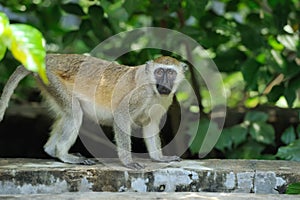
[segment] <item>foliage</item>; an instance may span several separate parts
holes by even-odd
[[[47,79],[45,69],[45,53],[42,34],[36,29],[28,25],[22,24],[9,24],[9,20],[5,14],[0,12],[0,61],[4,57],[7,48],[11,51],[14,57],[18,60],[28,69],[34,72],[38,72],[38,73],[45,82],[47,82]]]
[[[283,147],[280,147],[277,154],[278,157],[284,159],[289,160],[300,161],[300,155],[299,157],[300,149],[300,140],[298,139],[291,143],[287,146]]]
[[[274,129],[271,125],[267,124],[268,115],[263,112],[257,111],[251,111],[246,114],[244,121],[240,124],[228,128],[224,128],[215,148],[219,150],[228,158],[266,158],[266,156],[262,154],[263,150],[269,145],[274,145],[274,140],[275,134]]]
[[[13,21],[24,21],[37,27],[43,32],[47,41],[47,50],[52,51],[84,53],[92,49],[103,40],[114,34],[124,31],[146,26],[159,26],[179,31],[190,36],[209,51],[220,71],[230,75],[237,72],[241,74],[243,79],[238,81],[244,82],[246,86],[236,88],[236,82],[227,84],[230,106],[234,107],[241,103],[252,108],[260,103],[270,102],[280,104],[284,103],[291,107],[297,105],[297,90],[300,86],[299,50],[300,50],[298,33],[299,29],[299,2],[294,0],[283,1],[279,0],[250,2],[245,0],[239,1],[211,0],[197,1],[188,0],[174,1],[169,0],[161,1],[154,0],[138,1],[133,0],[93,1],[86,0],[74,1],[19,1],[15,0],[7,1],[2,0],[0,4],[7,8]],[[128,54],[125,59],[120,59],[123,62],[135,63],[150,59],[158,51],[150,52],[141,51]],[[237,90],[231,92],[232,86]],[[241,93],[246,95],[239,95],[235,93]]]
[[[300,194],[300,182],[295,183],[289,184],[285,193],[288,194]]]
[[[296,108],[300,106],[299,98],[300,80],[300,44],[299,40],[300,4],[298,0],[270,0],[262,1],[232,0],[203,0],[199,1],[187,0],[174,1],[170,0],[159,1],[155,0],[84,0],[74,1],[68,0],[60,1],[56,0],[52,1],[0,0],[0,5],[2,5],[12,22],[20,22],[30,24],[39,29],[43,33],[47,43],[46,47],[48,52],[75,53],[83,53],[88,52],[101,42],[111,36],[120,32],[147,26],[163,27],[179,31],[191,37],[204,47],[217,66],[223,77],[228,99],[227,106],[231,108],[242,107],[254,107],[265,104],[276,106]],[[269,115],[259,112],[249,112],[241,123],[236,124],[223,130],[216,147],[228,158],[257,158],[276,157],[261,154],[268,148],[279,148],[274,146],[276,139],[274,129],[267,121]],[[295,129],[290,127],[279,136],[284,147],[280,148],[276,156],[282,159],[299,159],[299,128]],[[119,61],[126,64],[140,64],[160,53],[168,54],[170,53],[158,50],[145,49],[140,51],[133,51],[121,57]],[[202,144],[203,134],[208,122],[204,121],[191,121],[190,131],[201,125],[194,140],[191,144],[191,151],[196,153]],[[209,94],[206,88],[201,86],[198,91],[201,102],[200,108],[204,107],[204,113],[209,114],[213,108],[209,106]],[[9,69],[0,67],[0,84],[4,83],[10,73]],[[9,65],[14,64],[7,53],[3,65]],[[197,81],[202,83],[200,77],[194,77]]]
[[[208,136],[212,136],[216,133],[218,132],[218,128],[216,124],[217,123],[210,123],[210,120],[206,119],[202,119],[204,120],[200,120],[200,122],[194,122],[194,124],[191,124],[190,129],[188,132],[193,134],[196,133],[195,137],[192,139],[190,141],[189,147],[192,153],[194,154],[198,154],[200,155],[209,153],[211,147],[212,148],[214,145],[214,139],[210,138],[210,140],[205,140],[205,137]],[[195,130],[193,130],[197,127],[199,129]],[[206,141],[206,143],[203,142]]]

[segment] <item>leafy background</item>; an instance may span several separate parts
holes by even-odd
[[[179,31],[191,37],[204,47],[216,64],[223,77],[227,96],[228,115],[220,138],[213,151],[208,155],[209,157],[228,158],[287,159],[300,161],[300,138],[299,113],[300,63],[299,28],[300,14],[300,2],[296,0],[256,0],[252,1],[240,0],[203,0],[199,1],[189,0],[100,0],[71,0],[67,1],[51,0],[0,0],[0,11],[5,12],[12,23],[24,23],[34,26],[42,32],[47,42],[47,52],[72,53],[87,53],[102,41],[119,32],[147,26],[162,27]],[[188,157],[197,157],[197,153],[200,147],[202,134],[206,131],[209,115],[212,109],[209,104],[209,95],[200,78],[192,73],[190,78],[197,81],[192,82],[201,102],[200,109],[204,117],[199,121],[191,121],[190,130],[200,124],[195,141],[191,141]],[[35,82],[29,78],[24,81],[13,98],[16,103],[24,103],[41,100],[35,89]],[[157,53],[170,54],[159,50],[146,49],[141,51],[130,52],[119,59],[120,63],[137,65],[151,59]],[[13,58],[11,54],[7,53],[0,67],[0,87],[1,89],[18,63]]]

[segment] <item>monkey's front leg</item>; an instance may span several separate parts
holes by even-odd
[[[115,118],[114,127],[115,139],[117,147],[118,156],[121,162],[127,167],[133,169],[142,169],[145,167],[144,166],[138,163],[133,161],[131,153],[131,129],[130,118],[124,118],[124,116],[121,116],[117,114],[116,113]]]
[[[180,157],[176,156],[163,156],[161,147],[161,143],[159,135],[159,122],[152,121],[151,123],[144,127],[143,128],[143,133],[145,142],[150,156],[154,161],[163,162],[180,161],[181,159]]]

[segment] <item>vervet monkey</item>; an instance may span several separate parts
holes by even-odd
[[[113,126],[117,148],[119,158],[124,165],[130,168],[139,169],[144,168],[141,164],[134,162],[131,155],[131,133],[133,124],[140,124],[143,128],[143,136],[151,159],[163,162],[177,161],[181,159],[176,156],[163,156],[161,148],[161,144],[159,136],[159,126],[161,119],[164,115],[172,102],[173,96],[184,76],[184,68],[185,64],[173,58],[166,56],[160,57],[143,65],[133,67],[121,65],[96,58],[88,56],[73,54],[49,54],[46,58],[46,72],[49,80],[49,84],[43,83],[37,74],[28,71],[22,66],[18,67],[9,79],[3,90],[0,102],[0,121],[2,120],[6,108],[13,91],[24,77],[32,73],[37,79],[38,85],[52,110],[54,111],[56,119],[51,132],[50,137],[44,147],[45,152],[51,156],[67,163],[82,164],[94,164],[94,161],[79,155],[70,154],[69,150],[74,143],[77,137],[82,123],[83,115],[89,116],[93,119],[91,112],[94,112],[100,124]]]

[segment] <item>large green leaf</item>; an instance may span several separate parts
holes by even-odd
[[[189,12],[190,10],[191,15],[198,19],[200,19],[202,16],[204,12],[206,6],[208,2],[208,0],[194,1],[196,0],[186,0],[186,5],[187,3],[186,7]]]
[[[263,39],[260,32],[259,33],[259,29],[251,27],[252,26],[239,24],[238,26],[238,30],[240,31],[242,41],[241,41],[244,46],[253,51],[257,51],[258,47],[261,47],[264,43],[263,44]]]
[[[300,139],[296,140],[290,144],[286,146],[282,147],[279,148],[277,153],[276,156],[282,159],[297,161],[300,161]]]
[[[0,49],[0,57],[4,55],[6,46],[12,53],[14,57],[24,65],[24,67],[31,71],[36,72],[39,74],[43,81],[47,83],[48,81],[45,70],[45,58],[46,54],[44,46],[44,40],[42,34],[36,29],[31,26],[23,24],[13,24],[9,25],[9,21],[5,15],[6,14],[0,13],[0,33],[1,31],[0,38],[0,46],[2,46]]]
[[[215,62],[218,68],[221,72],[230,72],[239,71],[241,63],[246,59],[246,57],[244,53],[236,48],[231,48],[225,51],[221,51],[217,52],[217,55],[215,59],[214,57],[214,62]],[[223,37],[219,35],[218,35],[215,37]]]
[[[9,21],[6,15],[5,14],[0,12],[0,38],[2,38],[2,36],[9,25]],[[5,45],[4,45],[0,45],[0,59],[1,61],[4,56],[7,48]]]
[[[251,139],[249,139],[246,143],[240,146],[236,149],[234,149],[231,151],[226,152],[226,157],[232,159],[242,158],[243,159],[258,159],[262,157],[261,153],[265,148],[266,147],[262,144],[255,141]]]
[[[246,140],[247,133],[247,129],[244,125],[240,124],[227,128],[223,129],[223,130],[216,145],[215,144],[215,148],[224,152],[226,148],[230,150],[231,150],[233,145],[235,148],[240,144]]]
[[[233,133],[232,137],[234,148],[235,148],[239,145],[245,141],[246,141],[247,137],[248,129],[243,125],[245,124],[238,124],[240,125],[236,125],[231,128],[232,133]]]
[[[293,89],[289,87],[288,87],[286,88],[285,88],[284,92],[284,96],[288,104],[288,105],[290,108],[293,107],[294,101],[295,101],[297,97],[296,95],[296,91]]]
[[[204,134],[200,134],[207,130],[208,126],[208,123],[205,119],[204,123],[202,120],[201,124],[199,121],[193,122],[189,125],[189,127],[188,134],[192,136],[193,138],[189,143],[189,149],[190,149],[192,154],[194,154],[198,153],[200,149],[204,139]],[[195,135],[191,135],[195,133],[197,134]]]
[[[259,63],[254,59],[248,59],[242,66],[241,71],[243,75],[244,79],[245,80],[247,85],[247,89],[254,90],[257,88],[257,80],[259,68]]]
[[[78,31],[71,31],[69,32],[68,32],[63,36],[62,41],[65,46],[69,45],[70,44],[76,40],[77,37],[78,39],[79,33]]]
[[[300,194],[300,182],[295,183],[289,184],[285,193],[288,194]]]
[[[85,15],[84,11],[83,11],[81,6],[75,3],[69,3],[65,4],[62,4],[61,6],[62,8],[65,12],[80,16],[84,16]]]
[[[103,37],[103,24],[104,10],[100,7],[95,5],[90,7],[89,8],[88,12],[89,16],[89,20],[91,21],[92,29],[95,34],[99,39]],[[90,26],[89,27],[90,29]]]
[[[295,141],[296,137],[295,130],[293,126],[291,126],[286,129],[285,130],[282,135],[281,137],[281,141],[285,144],[289,144],[294,141]]]
[[[5,14],[0,12],[0,36],[4,33],[9,24],[9,20],[8,18]]]
[[[283,95],[284,91],[284,87],[281,83],[281,85],[276,85],[271,89],[270,93],[267,94],[267,97],[269,101],[274,103],[278,101],[281,96]]]
[[[44,46],[44,42],[42,34],[36,29],[28,25],[22,24],[12,24],[7,32],[4,37],[5,39],[5,43],[12,52],[13,56],[25,66],[29,70],[38,73],[45,82],[47,82],[47,79],[45,71],[45,55],[46,55]]]
[[[149,1],[141,0],[126,0],[123,5],[124,8],[126,9],[127,13],[131,15],[136,12],[145,12],[147,9],[148,4],[150,3]]]
[[[247,111],[244,121],[247,121],[251,123],[256,122],[266,122],[268,118],[268,114],[265,113],[260,111],[249,111],[248,113]]]
[[[190,150],[194,153],[204,154],[208,153],[210,153],[206,151],[210,151],[216,143],[218,139],[216,135],[219,131],[217,124],[214,122],[204,118],[199,121],[201,122],[193,122],[190,127],[189,131],[190,135],[196,133],[195,137],[190,142]]]
[[[274,50],[282,51],[284,48],[284,46],[275,39],[274,36],[270,36],[268,39],[268,42],[271,47],[273,47]]]
[[[0,60],[2,60],[6,52],[7,48],[5,45],[0,45]]]
[[[274,142],[275,136],[275,132],[273,126],[264,122],[255,122],[253,123],[252,123],[249,130],[250,134],[254,140],[255,139],[258,143],[259,142],[266,144],[273,144]]]
[[[230,128],[226,128],[225,130],[224,128],[220,136],[218,141],[215,146],[215,148],[223,152],[225,152],[225,149],[231,150],[232,148],[232,142],[233,144],[232,137],[232,132],[228,129]]]

